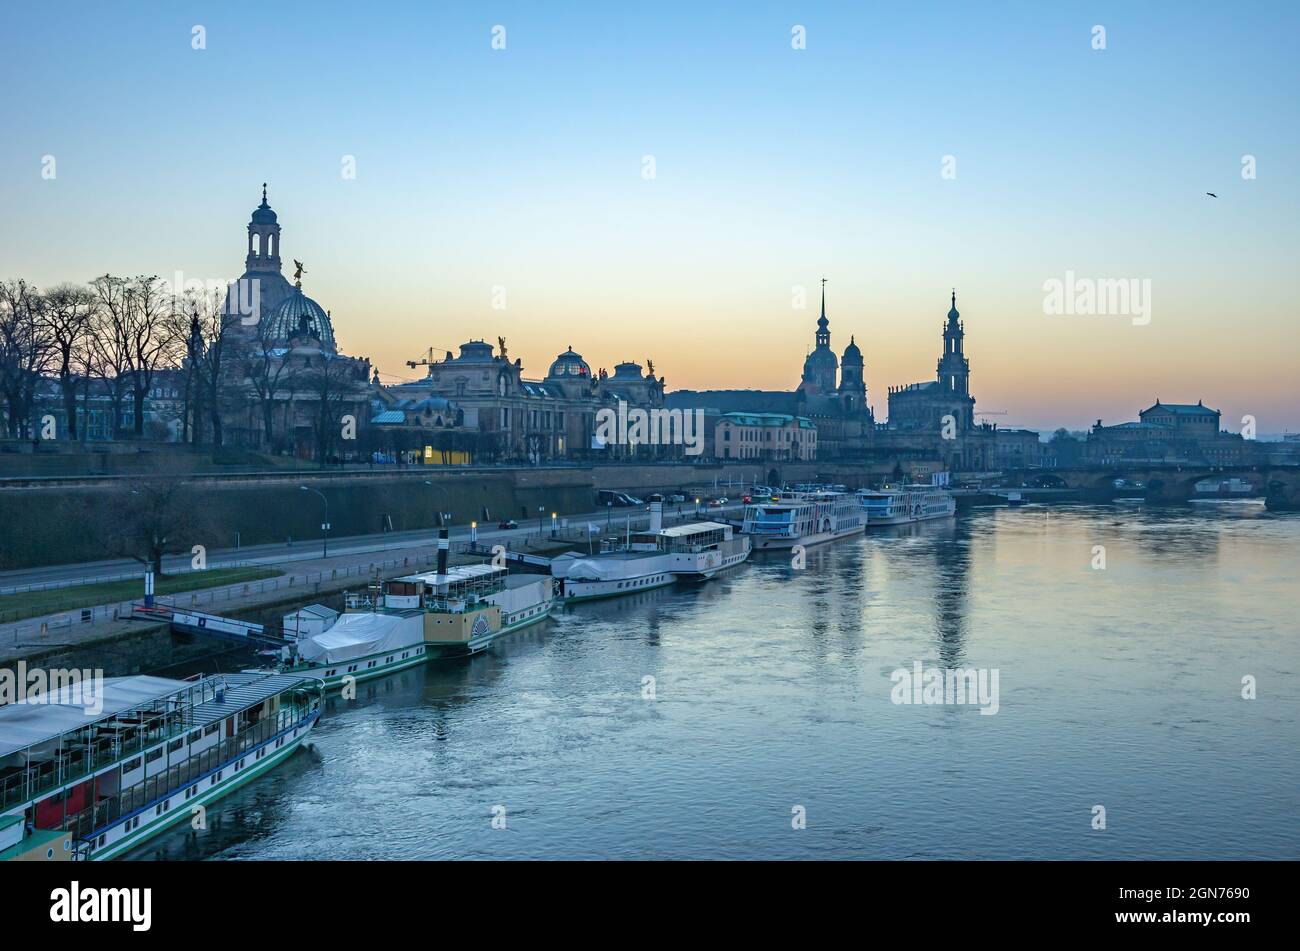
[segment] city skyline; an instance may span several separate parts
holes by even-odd
[[[284,255],[309,265],[303,288],[334,314],[341,350],[371,357],[387,382],[420,377],[404,361],[502,335],[533,377],[570,343],[595,367],[652,358],[672,389],[794,389],[813,336],[823,275],[834,350],[854,339],[863,350],[869,401],[883,417],[888,387],[931,379],[950,288],[956,287],[968,335],[973,393],[990,421],[1041,429],[1126,420],[1157,399],[1215,405],[1231,431],[1250,413],[1262,435],[1300,428],[1289,339],[1295,290],[1295,105],[1286,94],[1298,76],[1285,41],[1297,14],[1275,10],[1220,16],[1184,11],[1045,11],[1031,31],[954,8],[906,15],[883,36],[849,8],[831,4],[802,14],[772,7],[740,24],[719,13],[546,17],[509,5],[491,14],[410,12],[411,30],[398,35],[360,19],[325,36],[293,5],[274,12],[94,11],[58,23],[20,11],[13,34],[35,39],[10,55],[15,87],[0,162],[11,226],[0,239],[1,276],[48,286],[108,272],[233,279],[242,269],[241,228],[265,180],[284,225]],[[1086,279],[1150,281],[1151,321],[1044,314],[1045,283],[1072,273]],[[51,74],[31,57],[54,32],[85,49],[86,58]],[[129,101],[147,112],[138,134],[118,113]],[[791,26],[806,26],[807,49],[791,49]],[[1106,25],[1107,49],[1091,48],[1092,25]],[[299,41],[304,57],[283,57],[285,35]],[[495,24],[506,26],[506,49],[490,48]],[[1241,177],[1244,155],[1257,160],[1257,178]],[[191,48],[194,24],[204,25],[205,49]],[[796,285],[805,288],[805,309],[792,307]],[[56,162],[55,178],[41,177],[46,155]],[[168,70],[166,86],[151,82],[153,67]],[[670,49],[681,69],[663,68]],[[357,177],[339,172],[351,156]]]

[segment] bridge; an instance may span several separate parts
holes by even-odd
[[[1196,484],[1204,480],[1227,481],[1235,478],[1251,486],[1251,490],[1234,497],[1263,498],[1268,508],[1274,510],[1300,510],[1300,465],[1269,465],[1211,466],[1202,465],[1118,462],[1113,464],[1068,468],[1007,470],[1002,485],[1077,489],[1087,498],[1095,500],[1140,496],[1153,503],[1182,503],[1205,495],[1196,491]]]

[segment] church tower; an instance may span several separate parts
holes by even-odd
[[[251,277],[263,272],[280,273],[281,261],[279,254],[279,239],[281,231],[276,214],[267,203],[267,187],[264,182],[261,203],[253,212],[248,228],[248,254],[246,260],[246,270]]]
[[[860,349],[856,346],[855,338],[851,337],[850,345],[845,349],[841,362],[841,377],[838,389],[844,411],[850,413],[861,411],[866,405],[866,388],[864,378],[864,361]]]
[[[969,396],[969,362],[964,353],[964,327],[960,320],[960,316],[955,304],[955,288],[952,294],[952,304],[943,333],[944,345],[944,352],[938,363],[938,382],[944,392],[963,397]]]
[[[270,314],[295,290],[282,273],[279,242],[281,229],[276,215],[267,202],[266,184],[263,183],[262,203],[253,211],[247,229],[248,238],[245,274],[228,288],[224,310],[227,315],[237,315],[241,318],[236,325],[239,332],[249,336],[257,336],[261,319]]]
[[[826,280],[822,278],[822,290],[821,311],[815,336],[816,347],[806,358],[799,390],[808,394],[833,395],[836,391],[836,381],[838,370],[838,361],[830,346],[829,322],[826,316],[825,301],[825,286]]]

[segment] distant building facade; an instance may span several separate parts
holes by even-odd
[[[937,363],[936,380],[890,387],[888,391],[888,420],[876,433],[876,444],[902,455],[910,453],[942,460],[950,470],[976,471],[990,469],[995,451],[993,426],[975,423],[975,399],[970,391],[970,364],[964,350],[964,326],[956,306],[954,289],[948,314],[942,331],[943,351]]]
[[[718,416],[734,413],[753,415],[775,415],[809,420],[816,431],[816,458],[833,459],[864,456],[870,447],[875,429],[874,416],[867,399],[863,355],[853,336],[840,359],[831,348],[831,337],[826,309],[825,284],[823,280],[820,312],[814,335],[814,347],[805,357],[799,383],[793,391],[733,390],[679,391],[668,395],[667,404],[674,408],[697,408]],[[724,458],[721,447],[716,445],[716,427],[714,453],[717,458]]]
[[[1089,434],[1085,445],[1084,460],[1090,464],[1108,465],[1122,463],[1181,463],[1225,466],[1247,464],[1255,460],[1254,444],[1239,435],[1220,430],[1221,413],[1204,406],[1200,400],[1197,404],[1166,404],[1157,399],[1156,403],[1139,413],[1138,421],[1107,425],[1098,420]]]
[[[464,427],[485,436],[480,451],[497,459],[538,462],[561,459],[657,459],[682,457],[684,445],[604,443],[598,436],[598,413],[602,410],[663,409],[664,380],[654,374],[653,363],[645,373],[641,365],[630,361],[617,364],[612,377],[603,370],[596,372],[571,346],[554,358],[544,379],[525,378],[521,359],[510,360],[501,337],[496,348],[480,339],[463,343],[455,356],[449,350],[442,360],[423,361],[428,371],[423,379],[387,388],[388,397],[404,400],[442,399]]]
[[[715,458],[722,460],[811,461],[817,458],[818,429],[810,418],[780,414],[731,412],[724,414],[715,423],[713,442]]]

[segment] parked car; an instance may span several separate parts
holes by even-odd
[[[498,527],[500,529],[506,530],[518,528],[518,522],[512,519],[506,519],[499,522]]]
[[[686,501],[686,496],[679,493],[676,493],[665,496],[665,501],[671,503],[680,503]]]

